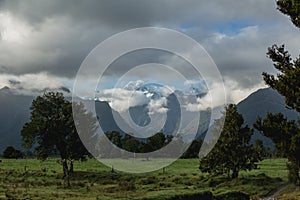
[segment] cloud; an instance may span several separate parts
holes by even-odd
[[[121,88],[115,88],[111,89],[107,89],[98,93],[97,96],[101,101],[107,101],[111,107],[115,110],[119,112],[123,112],[128,110],[131,107],[148,104],[150,101],[142,91],[137,91],[129,90]]]
[[[285,44],[295,57],[299,54],[299,30],[292,25],[288,18],[276,10],[276,3],[272,1],[250,0],[239,1],[233,0],[219,1],[189,0],[185,1],[177,0],[172,1],[164,0],[145,1],[133,0],[116,1],[106,0],[98,1],[94,0],[80,1],[39,0],[39,1],[30,0],[24,1],[20,0],[10,1],[0,1],[0,73],[8,75],[21,76],[28,74],[35,74],[39,77],[41,73],[47,73],[46,77],[50,80],[55,77],[71,85],[78,69],[83,60],[96,45],[113,34],[132,28],[150,26],[167,27],[183,32],[202,44],[212,57],[219,68],[221,73],[226,79],[237,83],[234,90],[233,101],[244,96],[240,94],[244,91],[252,91],[262,79],[261,74],[264,71],[275,73],[272,64],[266,56],[267,47],[273,44]],[[149,62],[159,62],[173,66],[192,80],[195,73],[190,68],[189,64],[165,53],[145,51],[132,56],[128,55],[113,64],[105,75],[107,79],[115,79],[128,71],[130,67]],[[144,79],[147,75],[151,75],[163,78],[171,82],[174,77],[149,67],[145,73],[135,72],[135,79]],[[52,87],[52,82],[47,83]],[[178,41],[174,41],[175,46]]]
[[[193,85],[199,84],[199,80],[187,80],[184,82],[184,86]]]
[[[131,91],[137,90],[138,88],[142,87],[145,83],[145,82],[141,80],[136,80],[138,81],[131,81],[127,84],[124,86],[124,89]]]
[[[252,93],[258,90],[259,89],[267,87],[262,80],[256,84],[251,86],[247,88],[242,87],[239,82],[228,79],[226,80],[225,81],[225,85],[227,93],[227,99],[228,103],[233,103],[237,104],[238,103],[249,96]]]
[[[150,116],[151,115],[152,115],[156,113],[160,113],[163,114],[167,113],[168,109],[167,106],[167,98],[165,97],[163,97],[159,99],[151,99],[148,106]]]
[[[45,72],[40,72],[42,73],[34,74],[13,75],[11,74],[0,74],[0,88],[2,88],[6,86],[16,93],[26,95],[31,95],[35,96],[40,94],[45,91],[54,90],[58,90],[62,92],[67,92],[68,94],[68,90],[65,86],[68,81],[69,81],[66,77],[65,79],[54,76],[49,74]]]
[[[205,110],[209,108],[214,108],[226,104],[226,102],[224,102],[224,96],[221,95],[224,94],[224,85],[223,85],[220,83],[213,83],[212,85],[211,83],[210,89],[205,96],[200,98],[200,97],[197,98],[195,103],[193,102],[187,102],[186,106],[185,104],[185,109],[192,112],[196,112]]]
[[[127,111],[131,107],[148,105],[147,106],[150,115],[153,115],[155,113],[165,113],[168,111],[167,104],[167,97],[175,90],[170,90],[171,87],[168,86],[151,88],[152,85],[148,85],[148,84],[141,80],[132,81],[125,85],[124,88],[117,88],[107,89],[100,91],[96,94],[97,98],[102,101],[107,101],[113,109],[121,113]],[[154,93],[160,94],[154,97]],[[141,87],[145,87],[142,91]]]
[[[199,98],[197,98],[196,102],[190,103],[189,102],[184,106],[186,110],[193,112],[196,112],[205,110],[209,108],[214,108],[225,105],[226,104],[232,103],[236,104],[240,102],[242,100],[246,98],[252,93],[256,91],[261,88],[266,87],[262,80],[261,82],[260,82],[248,88],[241,87],[239,82],[226,78],[225,77],[224,84],[225,85],[216,84],[212,84],[211,90],[203,97]],[[224,98],[219,94],[223,94],[223,88],[225,88],[226,100],[226,102],[223,101]],[[213,100],[212,97],[216,97]]]

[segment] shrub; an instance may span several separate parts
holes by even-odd
[[[292,163],[287,163],[288,173],[288,178],[289,182],[300,185],[299,169],[299,168],[296,164]]]
[[[11,159],[15,159],[22,158],[23,156],[22,152],[18,150],[17,151],[14,147],[10,146],[6,148],[3,152],[3,157],[6,158]]]
[[[168,199],[169,200],[197,200],[201,199],[210,200],[214,200],[213,194],[211,192],[207,191],[205,192],[203,192],[195,194],[187,194],[177,195]]]
[[[237,192],[233,191],[235,192],[228,192],[217,196],[217,200],[250,200],[250,196],[247,194],[241,192]]]

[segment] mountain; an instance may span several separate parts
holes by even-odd
[[[28,121],[30,114],[30,108],[32,101],[35,97],[14,94],[10,88],[6,87],[0,89],[0,108],[1,112],[0,117],[0,155],[7,146],[12,145],[16,148],[21,149],[21,137],[20,132],[24,124]]]
[[[96,112],[99,117],[100,115],[100,124],[104,132],[107,131],[117,131],[123,134],[128,133],[133,133],[142,137],[152,135],[157,132],[162,132],[166,134],[166,135],[170,135],[174,133],[183,132],[185,133],[184,138],[186,140],[193,140],[196,132],[197,138],[204,138],[206,132],[208,128],[210,121],[210,111],[201,111],[199,118],[200,124],[196,128],[197,121],[195,118],[196,114],[185,109],[180,107],[180,105],[176,95],[172,93],[166,97],[167,103],[164,107],[168,109],[166,113],[156,113],[150,117],[148,105],[142,105],[130,107],[128,111],[131,120],[127,121],[122,118],[127,113],[120,113],[110,108],[108,103],[104,102],[96,101]],[[150,95],[153,99],[157,99],[162,95],[158,92],[156,90],[154,95]],[[181,118],[182,113],[186,117]],[[151,124],[152,120],[157,123]],[[134,124],[135,129],[131,128]],[[106,104],[105,109],[104,109],[103,105]],[[197,130],[194,132],[190,131],[192,130]]]
[[[24,123],[29,121],[31,103],[34,97],[32,96],[19,95],[13,92],[13,90],[7,87],[0,89],[0,108],[1,112],[0,117],[0,154],[8,146],[13,146],[21,150],[21,138],[20,133]],[[245,124],[252,125],[258,116],[264,117],[267,112],[277,113],[281,112],[290,119],[296,119],[299,117],[296,112],[285,107],[284,98],[275,91],[269,88],[265,89],[261,89],[253,93],[238,104],[238,111],[244,116]],[[166,123],[162,126],[162,131],[167,134],[171,134],[178,129],[180,121],[183,125],[183,130],[190,131],[184,127],[197,128],[197,138],[203,138],[209,124],[210,115],[210,111],[202,111],[200,114],[200,126],[196,127],[194,122],[198,120],[193,113],[180,108],[177,97],[184,94],[184,92],[174,91],[174,93],[169,94],[167,97],[167,106],[168,110],[166,114],[167,118]],[[107,102],[103,101],[96,101],[95,104],[96,112],[99,117],[99,121],[101,126],[104,131],[117,131],[123,133],[125,132],[119,128],[119,124],[126,130],[130,130],[130,128],[122,118],[121,114],[111,108]],[[151,122],[148,114],[149,110],[146,104],[129,108],[129,112],[130,116],[134,122],[140,126],[146,126]],[[267,146],[272,146],[271,141],[256,132],[253,140],[258,139],[262,139]],[[149,90],[145,88],[140,88],[138,89],[147,93],[152,92],[158,93],[152,97],[157,99],[161,94],[151,86]],[[186,137],[191,140],[191,135],[187,134]],[[185,118],[181,119],[181,114],[184,114]],[[198,94],[199,98],[204,94]],[[189,100],[193,101],[191,95]],[[194,93],[194,88],[191,93]]]
[[[253,124],[259,116],[264,118],[268,112],[273,113],[283,113],[286,118],[296,120],[300,117],[297,112],[286,108],[284,97],[283,97],[276,91],[271,88],[266,88],[264,89],[260,89],[250,95],[242,101],[237,105],[239,113],[243,115],[246,124],[252,127]],[[270,139],[266,138],[256,131],[255,132],[252,140],[259,139],[263,141],[266,146],[272,147],[273,145]]]

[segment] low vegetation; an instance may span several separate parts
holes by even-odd
[[[89,159],[85,162],[75,161],[74,172],[70,178],[70,186],[62,179],[63,173],[61,170],[61,165],[57,162],[60,158],[49,158],[43,162],[36,159],[20,159],[16,160],[6,159],[2,159],[0,166],[0,199],[6,198],[15,199],[23,198],[36,199],[52,199],[56,198],[81,199],[151,199],[178,199],[186,197],[192,198],[211,194],[224,200],[229,195],[249,195],[254,198],[270,195],[274,191],[287,183],[286,159],[270,159],[262,161],[258,164],[258,168],[249,172],[241,172],[239,178],[233,180],[229,179],[225,176],[212,177],[208,174],[202,173],[198,170],[199,164],[199,159],[181,159],[177,161],[170,166],[155,172],[134,175],[118,172],[112,172],[110,167],[105,166],[93,159]],[[136,160],[135,162],[146,162],[144,161]],[[151,165],[152,160],[147,161]]]

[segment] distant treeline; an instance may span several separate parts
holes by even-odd
[[[110,141],[115,145],[121,149],[131,152],[140,153],[147,153],[155,151],[160,149],[170,143],[174,138],[172,135],[166,135],[160,132],[146,139],[142,139],[136,138],[128,134],[123,135],[115,131],[110,132],[106,132],[105,134]],[[11,146],[9,146],[2,152],[2,157],[10,159],[16,159],[28,157],[34,157],[37,155],[33,152],[28,150],[25,153]],[[284,156],[280,153],[276,148],[273,152],[268,148],[264,148],[262,140],[256,140],[254,144],[255,148],[260,152],[261,156],[265,158],[280,158]],[[190,145],[188,149],[183,153],[181,157],[182,159],[197,158],[201,147],[204,141],[198,139],[193,141]],[[176,140],[181,140],[180,143],[184,143],[181,138],[176,138]],[[54,153],[50,156],[59,156],[58,152],[56,154]]]
[[[153,152],[162,148],[168,144],[173,140],[177,140],[177,143],[185,143],[181,138],[175,138],[171,135],[165,135],[164,133],[160,132],[146,139],[141,139],[134,137],[129,134],[123,135],[115,131],[110,132],[106,132],[105,134],[110,141],[115,145],[121,149],[131,152],[140,153],[146,153]],[[254,143],[254,147],[260,155],[260,157],[264,158],[277,157],[283,157],[276,149],[272,152],[270,149],[263,146],[263,142],[260,140],[256,140]],[[181,158],[185,159],[192,158],[199,158],[199,152],[203,142],[203,141],[199,139],[193,141],[188,148],[182,155]]]

